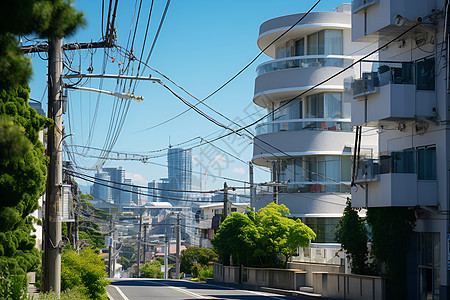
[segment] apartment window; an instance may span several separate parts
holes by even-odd
[[[310,35],[307,38],[307,55],[343,55],[343,43],[342,30],[323,30]]]
[[[418,172],[418,180],[436,180],[436,146],[428,146],[426,147],[422,147],[417,149]]]
[[[295,56],[304,56],[305,54],[305,47],[304,38],[300,39],[295,41]]]
[[[341,118],[342,93],[321,93],[313,95],[307,97],[306,100],[305,111],[306,109],[306,118]]]
[[[297,119],[301,118],[302,111],[301,110],[301,100],[299,99],[294,99],[296,100],[291,100],[288,104],[287,102],[289,101],[281,101],[277,107],[283,106],[280,109],[274,110],[273,115],[273,119],[274,121],[279,120],[284,120]]]
[[[417,82],[416,86],[417,90],[435,90],[435,61],[434,57],[430,58],[426,58],[422,60],[416,62],[416,74]]]

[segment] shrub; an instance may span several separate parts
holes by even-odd
[[[0,278],[0,300],[12,299],[16,300],[27,299],[27,294],[26,296],[27,288],[26,290],[27,284],[27,279],[25,275],[8,275],[4,278]]]
[[[164,274],[165,273],[161,272],[161,263],[158,261],[154,261],[156,262],[150,262],[145,264],[141,269],[141,277],[144,278],[157,278],[162,279],[164,278]]]
[[[109,283],[106,279],[107,276],[102,258],[98,254],[93,248],[85,248],[78,254],[72,249],[67,249],[63,251],[62,256],[61,287],[63,291],[78,288],[80,292],[86,295],[91,299],[107,299],[106,295],[104,295],[106,292],[105,288]]]
[[[39,300],[85,300],[89,300],[90,298],[77,288],[73,288],[75,289],[72,289],[61,292],[61,296],[59,299],[55,292],[49,292],[44,294],[40,294],[39,296]]]
[[[199,264],[194,264],[192,268],[191,267],[192,273],[192,277],[195,278],[196,278],[201,281],[205,281],[208,278],[212,278],[213,276],[213,266],[203,266]]]

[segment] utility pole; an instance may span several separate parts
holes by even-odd
[[[139,226],[138,241],[138,245],[137,262],[137,277],[140,278],[140,264],[141,260],[140,256],[141,244],[142,224],[142,212],[143,211],[139,210]]]
[[[225,220],[227,216],[231,214],[230,206],[228,200],[228,187],[226,181],[224,184],[224,209],[223,207],[224,213],[224,218]]]
[[[178,213],[177,216],[176,235],[176,279],[180,279],[180,255],[181,241],[181,237],[180,218],[180,213]]]
[[[143,255],[143,263],[145,266],[146,262],[147,245],[147,225],[144,224],[144,238]]]
[[[250,191],[250,206],[254,208],[255,206],[255,197],[256,193],[254,183],[254,179],[253,166],[252,162],[249,162],[249,173]]]
[[[277,163],[278,162],[272,162],[272,181],[274,182],[273,189],[273,202],[276,204],[278,204],[278,186],[276,183],[278,182],[279,170]]]
[[[113,215],[111,215],[110,220],[110,244],[108,248],[109,252],[108,257],[109,261],[108,262],[108,270],[109,270],[108,274],[109,278],[113,278],[114,276],[114,270],[112,270],[113,264],[112,262],[113,258],[113,235],[112,237],[113,229]]]
[[[48,140],[47,155],[51,158],[48,167],[47,186],[45,203],[44,238],[43,270],[42,287],[44,292],[53,291],[60,295],[61,279],[61,251],[62,247],[61,226],[61,205],[62,183],[62,151],[61,147],[62,135],[62,71],[63,67],[62,50],[62,38],[49,41],[48,54],[48,117],[54,121],[53,125],[48,131]]]
[[[164,279],[168,279],[168,253],[169,241],[167,233],[167,231],[165,231],[165,239],[164,256]]]

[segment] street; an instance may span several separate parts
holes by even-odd
[[[270,300],[281,299],[286,300],[295,298],[285,296],[255,291],[242,290],[195,282],[170,280],[146,279],[120,279],[114,281],[106,288],[108,295],[111,300],[127,300],[150,299],[178,300],[183,299],[266,299]]]

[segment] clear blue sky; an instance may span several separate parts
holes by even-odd
[[[223,1],[201,0],[172,0],[149,64],[172,79],[198,98],[205,97],[230,78],[259,53],[256,43],[260,24],[267,20],[282,15],[306,12],[317,0],[231,0]],[[188,107],[161,86],[145,81],[138,84],[134,94],[146,98],[143,102],[131,104],[121,133],[113,150],[143,154],[167,147],[170,139],[172,146],[198,136],[211,138],[224,134],[225,130],[209,122],[192,110],[180,117],[164,125],[150,130],[141,131],[178,114]],[[65,139],[69,144],[84,145],[91,130],[94,136],[89,146],[103,148],[113,109],[114,98],[110,96],[101,96],[99,101],[98,116],[95,127],[91,127],[98,94],[89,92],[69,91],[70,132],[68,114],[64,116],[66,132],[75,134]],[[263,54],[256,62],[231,83],[206,102],[210,105],[233,120],[244,118],[261,109],[252,102],[256,65],[271,59]],[[208,145],[201,147],[203,172],[207,171],[209,175],[218,175],[248,181],[248,166],[234,158]],[[65,38],[64,43],[96,41],[101,38],[101,1],[76,0],[75,7],[84,12],[87,25],[71,37]],[[167,167],[130,161],[107,161],[105,166],[122,166],[134,183],[144,185],[149,181],[167,176]],[[117,17],[118,43],[125,48],[129,34],[135,5],[135,0],[119,0]],[[43,105],[46,110],[46,62],[34,54],[32,58],[34,71],[31,83],[31,98],[43,101]],[[88,68],[92,56],[94,73],[100,73],[103,59],[103,50],[99,49],[92,55],[86,50],[66,52],[68,61],[72,61],[72,68],[79,69],[80,65],[83,72]],[[252,146],[247,138],[231,136],[215,143],[245,161],[251,160]],[[155,0],[144,56],[146,59],[165,5],[165,1]],[[145,33],[147,18],[151,1],[146,0],[142,5],[135,43],[135,55],[139,57]],[[111,50],[106,69],[106,74],[117,74],[119,62],[124,62],[123,56]],[[213,189],[223,186],[224,179],[203,176],[203,188]],[[330,11],[343,2],[332,0],[323,0],[314,11]],[[89,168],[95,166],[96,160],[76,155],[78,165]],[[269,173],[255,169],[255,182],[270,181]],[[193,170],[199,172],[200,147],[193,150],[194,159]],[[106,79],[101,89],[116,91],[116,80]],[[200,105],[200,108],[221,122],[228,124],[226,120]],[[148,161],[166,165],[167,160],[164,155]],[[193,104],[197,101],[163,80]],[[88,87],[99,88],[99,81],[94,79],[84,85]],[[193,189],[199,189],[199,176],[193,175]],[[144,76],[161,77],[146,68]],[[240,124],[248,124],[255,116],[243,120]],[[87,155],[97,155],[99,151],[86,151]],[[198,144],[197,140],[182,146],[191,146]],[[229,181],[228,185],[242,185]],[[82,171],[92,175],[92,171]]]

